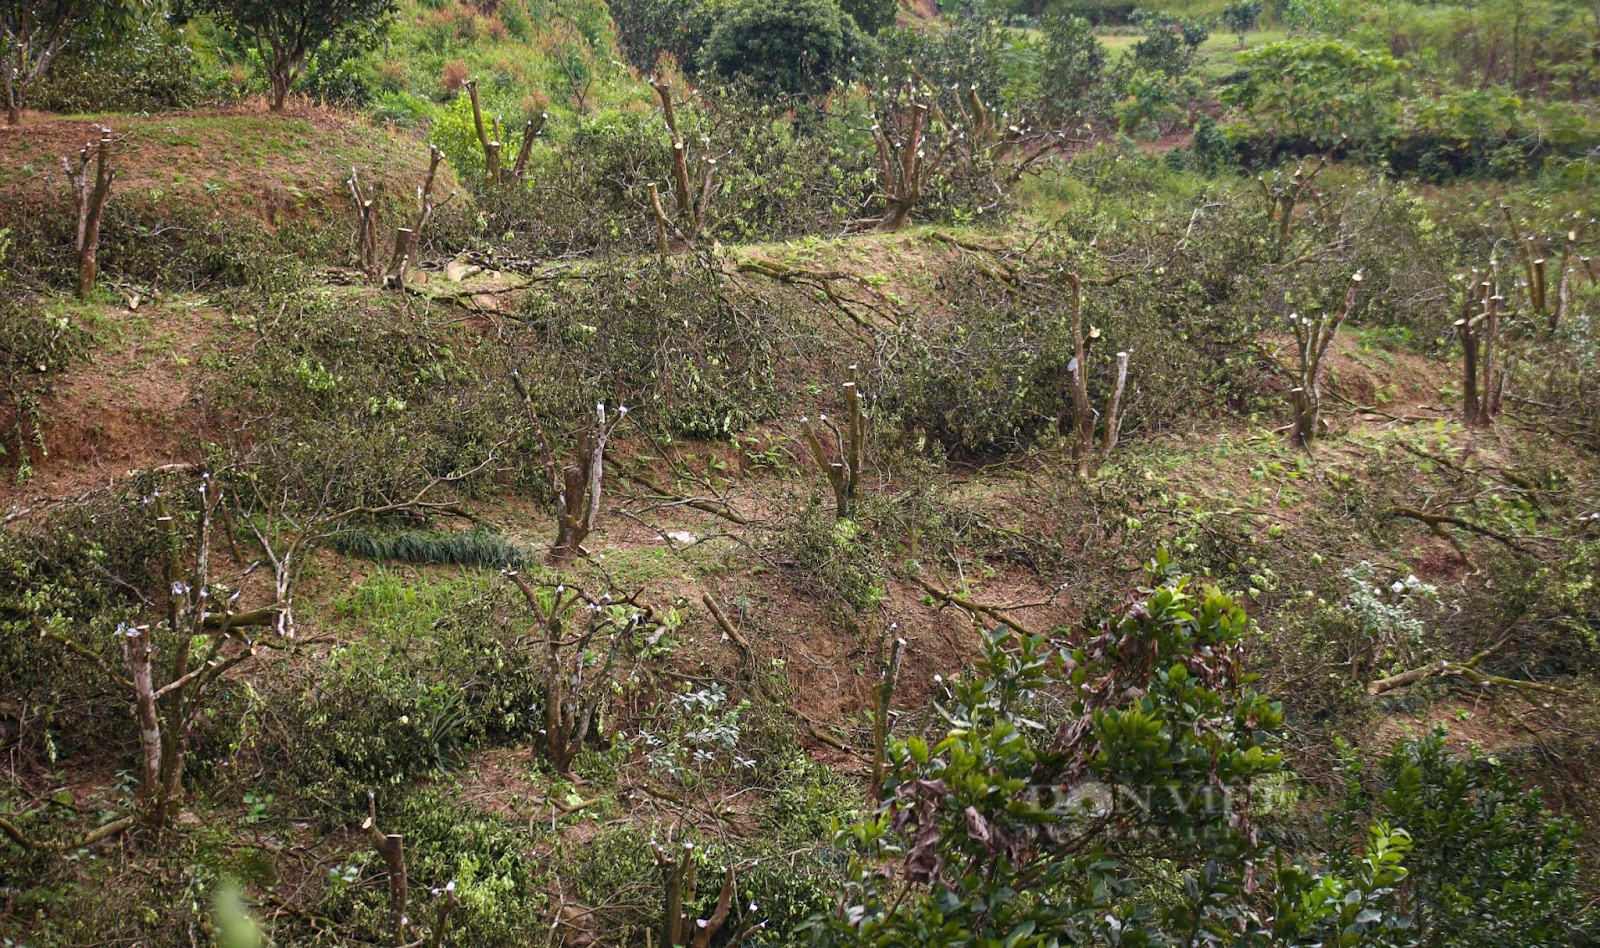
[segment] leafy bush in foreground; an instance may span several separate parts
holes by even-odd
[[[1371,788],[1374,815],[1409,832],[1415,843],[1407,860],[1415,930],[1422,944],[1442,946],[1562,946],[1582,943],[1600,934],[1593,911],[1585,912],[1584,899],[1578,888],[1577,827],[1544,809],[1539,791],[1525,789],[1498,761],[1476,750],[1459,756],[1450,752],[1441,729],[1420,740],[1400,743],[1378,766]]]
[[[1347,881],[1294,867],[1278,874],[1268,871],[1270,851],[1252,824],[1252,786],[1283,768],[1273,733],[1282,723],[1278,706],[1256,692],[1238,666],[1249,621],[1233,599],[1213,589],[1196,595],[1158,559],[1152,572],[1161,581],[1117,618],[1105,621],[1100,636],[1070,653],[1053,652],[1043,637],[991,634],[975,674],[957,683],[944,710],[951,732],[935,745],[913,737],[893,747],[894,768],[877,815],[853,829],[859,873],[840,916],[816,922],[819,932],[847,944],[1054,945],[1065,943],[1131,944],[1210,941],[1267,945],[1337,934],[1338,944],[1383,944],[1405,924],[1383,907],[1404,872],[1405,833],[1376,828],[1362,865]],[[1053,735],[1042,722],[1054,690],[1070,705]],[[1173,870],[1179,875],[1175,886],[1161,882]],[[1265,892],[1277,900],[1263,909]]]

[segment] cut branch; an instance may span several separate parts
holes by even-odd
[[[940,604],[953,605],[975,615],[981,615],[1022,635],[1032,637],[1034,633],[1006,615],[1002,609],[975,601],[954,591],[939,589],[915,574],[911,580]]]
[[[79,837],[64,842],[42,841],[29,837],[10,821],[0,818],[0,831],[18,845],[31,851],[61,853],[70,852],[91,846],[100,841],[120,835],[138,824],[137,816],[127,816],[106,824]]]
[[[361,187],[356,169],[353,165],[347,184],[358,219],[355,237],[355,245],[358,267],[369,280],[374,280],[379,276],[377,223],[377,186],[369,186],[364,193]]]

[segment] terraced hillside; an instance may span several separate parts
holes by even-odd
[[[627,65],[624,9],[509,3],[401,5],[388,37],[338,73],[392,86],[364,102],[28,116],[0,133],[0,833],[0,937],[7,944],[1112,944],[1117,943],[1580,944],[1595,934],[1597,507],[1593,242],[1581,160],[1532,149],[1547,165],[1437,182],[1376,165],[1372,150],[1261,145],[1214,82],[1249,63],[1209,38],[1189,124],[1161,109],[1130,125],[1139,83],[1116,65],[1168,26],[1006,26],[902,12],[871,48],[908,51],[908,75],[852,78],[808,99]],[[114,169],[92,291],[79,297],[78,212],[60,157],[98,146]],[[1025,98],[1074,40],[1109,53],[1072,117]],[[481,83],[489,126],[480,138],[456,62]],[[945,81],[1007,74],[1006,104]],[[171,41],[222,36],[223,21],[200,17]],[[580,46],[590,85],[560,58]]]

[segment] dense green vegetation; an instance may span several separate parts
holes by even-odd
[[[0,2],[0,51],[11,123],[0,135],[0,944],[290,945],[1581,945],[1600,940],[1600,516],[1599,11],[1575,2],[972,0],[378,0],[306,4]]]

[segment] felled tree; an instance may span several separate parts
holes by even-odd
[[[1461,314],[1455,325],[1463,350],[1463,424],[1470,429],[1488,426],[1498,416],[1510,377],[1510,365],[1502,343],[1505,297],[1501,294],[1498,262],[1492,259],[1487,272],[1472,271],[1465,279]]]
[[[267,73],[270,86],[269,108],[280,113],[309,56],[324,46],[348,49],[374,45],[394,8],[394,0],[199,0],[198,7],[216,15],[223,25],[234,31],[240,40],[255,49]]]
[[[552,562],[558,564],[568,563],[581,552],[583,542],[596,525],[599,515],[604,483],[604,452],[610,436],[626,415],[627,409],[623,407],[609,417],[604,403],[596,405],[595,423],[579,431],[571,462],[561,469],[556,485],[558,535],[549,555]]]
[[[84,300],[92,293],[98,274],[97,257],[102,215],[117,173],[110,163],[114,140],[110,129],[102,126],[97,140],[87,143],[80,151],[75,165],[65,156],[61,157],[62,165],[74,194],[77,216],[75,246],[78,264],[77,297]]]
[[[508,169],[502,161],[506,135],[502,121],[498,116],[486,123],[483,115],[476,79],[465,82],[473,114],[474,128],[485,162],[485,177],[492,185],[524,180],[534,143],[541,134],[548,119],[548,113],[542,113],[537,119],[529,119],[524,128],[516,159]]]
[[[708,948],[726,924],[732,909],[737,868],[732,866],[725,869],[717,902],[711,916],[705,919],[694,919],[683,911],[685,905],[694,902],[696,868],[693,843],[684,842],[676,856],[664,846],[652,841],[651,846],[657,866],[663,877],[663,915],[660,944],[669,948]],[[726,944],[738,945],[751,935],[760,924],[752,924],[749,928],[734,935]]]
[[[18,125],[31,87],[45,77],[58,54],[76,39],[92,31],[115,25],[127,4],[117,0],[0,0],[0,87],[4,93],[7,125]]]
[[[1101,432],[1098,447],[1095,438],[1097,417],[1090,400],[1086,365],[1090,345],[1097,332],[1085,336],[1082,318],[1082,281],[1077,275],[1068,273],[1066,277],[1071,291],[1070,306],[1070,328],[1074,350],[1067,367],[1072,403],[1075,435],[1071,453],[1081,474],[1088,474],[1091,467],[1103,464],[1119,442],[1123,416],[1123,401],[1130,355],[1125,351],[1117,352],[1117,376],[1100,426]]]
[[[1319,434],[1323,376],[1325,357],[1338,331],[1353,310],[1363,276],[1359,271],[1351,277],[1338,310],[1332,315],[1325,313],[1315,318],[1290,314],[1289,320],[1296,339],[1297,365],[1295,371],[1295,384],[1290,393],[1293,416],[1293,443],[1309,448]]]
[[[618,655],[631,636],[660,626],[651,607],[638,601],[638,593],[628,596],[592,595],[579,588],[562,584],[534,585],[514,570],[507,574],[525,598],[536,619],[544,655],[545,723],[541,733],[542,751],[553,768],[560,773],[570,773],[572,764],[596,726],[604,703],[614,687],[609,673]]]
[[[389,270],[384,281],[386,286],[397,289],[404,287],[408,270],[419,248],[424,231],[438,209],[450,203],[458,195],[454,190],[442,201],[437,201],[434,194],[437,171],[443,160],[443,154],[437,146],[430,146],[430,163],[423,184],[417,188],[417,215],[410,227],[397,227]]]
[[[877,223],[877,230],[888,232],[897,231],[908,225],[931,177],[949,159],[954,141],[946,125],[937,119],[933,95],[923,90],[917,81],[908,81],[892,88],[874,103],[871,129],[879,164],[879,185],[886,203],[885,213]]]
[[[817,425],[809,417],[801,419],[804,440],[814,460],[827,477],[836,501],[836,517],[843,520],[854,516],[865,455],[866,419],[857,382],[851,381],[843,384],[847,414],[843,431],[824,414],[818,419],[831,435],[832,451],[825,446]]]
[[[1594,224],[1594,219],[1583,219],[1575,214],[1567,231],[1556,237],[1524,231],[1519,228],[1508,205],[1502,204],[1500,209],[1508,229],[1509,238],[1517,249],[1517,258],[1522,270],[1522,278],[1514,287],[1525,296],[1528,308],[1533,315],[1545,321],[1547,328],[1553,331],[1560,325],[1570,301],[1573,258],[1588,228]],[[1553,281],[1549,271],[1551,260],[1558,253]]]
[[[378,194],[376,186],[370,186],[363,192],[356,168],[352,165],[350,176],[346,183],[351,195],[353,206],[358,216],[355,238],[355,246],[358,266],[368,279],[376,279],[378,274],[377,202]]]
[[[655,184],[650,185],[652,208],[657,220],[658,234],[665,245],[665,235],[670,231],[686,244],[699,238],[707,222],[707,214],[716,189],[715,173],[718,159],[709,152],[709,145],[694,158],[690,158],[687,143],[681,131],[670,81],[653,78],[649,82],[660,102],[664,121],[669,132],[673,164],[672,188],[676,206],[676,216],[667,216]]]

